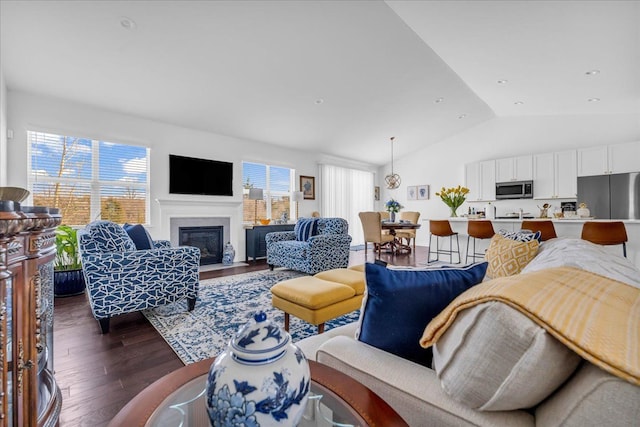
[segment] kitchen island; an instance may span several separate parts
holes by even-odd
[[[544,218],[553,222],[557,237],[580,238],[583,224],[587,221],[618,221],[616,220],[606,220],[573,218],[569,219],[561,218]],[[640,269],[640,220],[621,220],[625,225],[628,237],[627,248],[627,258]],[[450,222],[453,231],[459,233],[461,259],[463,264],[465,261],[466,248],[467,238],[467,223],[469,219],[465,217],[455,217],[453,218],[447,218]],[[522,220],[518,218],[509,219],[492,219],[491,221],[496,232],[501,229],[509,231],[520,231]],[[619,245],[615,246],[606,246],[606,250],[614,254],[622,256],[622,247]],[[476,243],[476,248],[479,252],[487,248],[489,244],[489,239],[481,241],[479,239]],[[422,219],[425,225],[427,244],[429,237],[429,219]],[[448,239],[440,239],[441,248],[449,248]]]

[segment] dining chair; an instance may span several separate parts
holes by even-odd
[[[395,238],[393,235],[383,233],[380,212],[360,212],[359,215],[363,229],[365,245],[365,259],[366,261],[368,243],[370,242],[374,244],[374,255],[377,248],[377,258],[380,258],[382,246],[393,242]]]
[[[581,235],[581,239],[586,240],[599,245],[616,245],[621,244],[623,248],[623,253],[624,257],[627,257],[626,248],[626,243],[628,239],[625,226],[622,221],[608,221],[604,222],[588,221],[583,224]]]
[[[427,258],[427,262],[438,261],[439,259],[439,254],[450,255],[450,263],[453,263],[453,253],[457,251],[458,259],[457,263],[459,264],[461,260],[459,245],[458,233],[453,231],[448,220],[429,220],[429,225],[430,231],[428,253]],[[439,248],[439,237],[449,237],[449,250]],[[435,250],[432,250],[431,240],[433,236],[436,236],[436,243]],[[452,242],[455,235],[457,246],[457,250],[453,252],[452,246]],[[436,260],[431,260],[430,256],[432,252],[436,254]]]
[[[529,230],[535,233],[535,232],[540,231],[541,235],[540,241],[545,241],[554,238],[558,238],[552,221],[548,220],[523,220],[521,226],[521,230]]]
[[[412,247],[415,254],[416,241],[415,243],[416,236],[416,230],[397,230],[396,233],[396,238],[401,239],[399,240],[406,239],[408,247],[413,241]],[[420,216],[420,212],[414,211],[404,211],[399,214],[399,219],[401,220],[408,221],[414,224],[417,224]]]
[[[390,219],[390,213],[387,211],[380,211],[381,220],[384,221],[389,221]],[[383,234],[390,235],[390,231],[388,230],[383,229],[382,232]]]

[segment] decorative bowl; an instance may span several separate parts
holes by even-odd
[[[12,201],[20,203],[28,197],[30,193],[29,191],[23,188],[15,187],[0,187],[0,200],[5,201]]]
[[[259,222],[263,225],[268,225],[271,221],[271,220],[267,218],[265,219],[259,219]]]

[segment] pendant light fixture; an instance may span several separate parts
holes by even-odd
[[[395,137],[391,137],[391,173],[385,176],[385,180],[387,189],[395,189],[399,187],[401,182],[401,179],[399,175],[394,173],[393,168],[393,144]]]

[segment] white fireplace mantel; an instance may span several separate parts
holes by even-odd
[[[172,218],[228,218],[230,222],[230,238],[232,242],[238,244],[239,240],[238,230],[242,230],[242,208],[243,204],[242,200],[206,200],[184,199],[177,198],[173,199],[155,199],[160,207],[160,223],[159,232],[160,238],[169,240],[171,232],[170,227]]]

